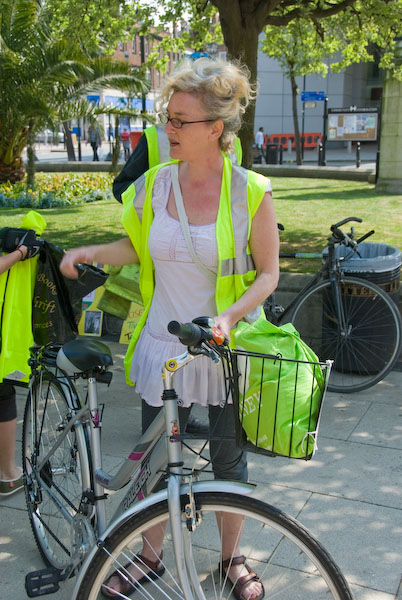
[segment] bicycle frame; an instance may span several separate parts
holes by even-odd
[[[117,569],[127,570],[126,553],[133,545],[134,537],[127,537],[128,545],[123,549],[121,536],[136,530],[146,538],[148,530],[162,517],[161,524],[170,519],[170,537],[175,565],[172,570],[183,600],[207,600],[204,579],[200,578],[197,551],[204,549],[203,538],[205,527],[201,529],[201,544],[192,537],[209,514],[219,510],[217,506],[229,496],[247,496],[256,486],[239,482],[210,480],[198,481],[196,467],[199,453],[186,479],[181,447],[183,438],[180,434],[177,395],[173,387],[173,379],[176,371],[201,355],[207,354],[218,363],[221,352],[207,341],[201,341],[190,327],[194,342],[188,341],[189,350],[165,363],[162,370],[163,384],[163,410],[135,447],[116,475],[110,476],[102,471],[100,433],[102,408],[98,408],[96,386],[97,381],[110,381],[99,367],[81,374],[88,382],[87,403],[82,409],[74,382],[78,374],[69,377],[62,369],[60,378],[47,364],[42,364],[59,382],[45,375],[44,382],[51,383],[45,390],[54,393],[55,402],[60,393],[61,380],[68,388],[68,392],[63,387],[64,407],[52,422],[57,439],[52,448],[46,450],[49,464],[51,456],[70,432],[84,436],[84,443],[90,442],[88,461],[78,445],[74,450],[83,463],[89,463],[92,481],[87,489],[84,483],[79,486],[74,503],[81,496],[80,508],[71,521],[76,547],[62,571],[54,567],[33,573],[31,580],[33,590],[57,591],[59,582],[63,581],[79,567],[72,599],[87,597],[91,590],[109,589],[110,566],[108,561],[115,560],[114,552],[122,550],[121,556],[116,556]],[[310,555],[310,549],[296,533],[297,545],[318,566],[321,576],[333,592],[346,587],[340,573],[328,571],[320,553]],[[131,473],[134,479],[108,527],[104,520],[105,489],[129,482]],[[282,533],[282,527],[277,522],[277,510],[254,500],[256,517],[261,514],[263,529],[272,522],[275,531]],[[240,498],[221,504],[228,513],[243,514],[254,522],[253,512],[249,515],[248,502]],[[167,474],[167,488],[144,498],[143,490],[160,477],[162,471]],[[209,548],[215,557],[223,541],[216,530],[216,543]],[[202,340],[213,340],[219,344],[213,333],[201,329]],[[293,544],[295,536],[293,529],[285,526],[285,538]],[[167,598],[162,582],[156,577],[154,585]],[[46,406],[48,397],[40,389],[40,401]],[[255,528],[251,527],[251,549],[255,541]],[[185,332],[188,325],[171,322],[175,329],[177,324]],[[41,423],[33,419],[38,431],[42,430]],[[95,571],[103,562],[105,570]],[[37,371],[34,376],[36,385],[39,379]],[[139,550],[142,536],[137,537]],[[204,513],[204,493],[207,511]],[[33,389],[37,398],[37,384]],[[95,572],[99,578],[92,581]],[[237,546],[232,548],[232,553],[238,550]],[[225,345],[221,354],[227,353]],[[302,534],[301,525],[296,530]],[[219,584],[226,586],[226,579]],[[173,588],[167,583],[167,591]],[[38,462],[47,461],[41,457]]]
[[[177,402],[177,395],[173,387],[174,372],[198,357],[186,352],[167,361],[162,368],[164,389],[162,397],[164,409],[135,446],[133,461],[141,460],[139,467],[139,474],[135,477],[129,490],[120,504],[108,528],[97,542],[97,546],[88,556],[79,574],[75,590],[79,589],[80,582],[90,564],[94,554],[105,538],[109,535],[127,519],[142,510],[167,498],[168,503],[173,543],[180,581],[186,600],[206,599],[195,572],[189,533],[196,524],[196,514],[194,493],[211,490],[232,491],[242,494],[250,494],[254,488],[252,485],[228,481],[222,482],[210,481],[193,483],[191,476],[187,485],[183,485],[183,466]],[[154,465],[150,466],[153,458],[156,464],[162,461],[161,454],[166,455],[161,446],[161,442],[165,443],[166,439],[163,435],[163,431],[171,433],[167,438],[167,465],[168,483],[167,490],[163,490],[147,498],[143,498],[138,481],[145,471],[144,465],[148,465],[147,479],[152,477]],[[107,481],[107,477],[98,470],[95,478],[109,485],[123,478],[123,473],[127,474],[133,469],[126,463],[115,477]],[[182,524],[180,497],[184,493],[189,499],[187,506],[187,527]],[[129,510],[127,510],[132,503],[139,500],[143,500]],[[152,436],[154,432],[159,432],[159,437],[156,441]],[[138,453],[138,448],[144,448],[144,444],[148,444],[145,450]],[[161,422],[164,414],[164,426]],[[195,590],[196,596],[193,595],[192,588]],[[115,519],[120,513],[120,518]]]
[[[126,510],[134,503],[143,499],[160,479],[161,473],[166,470],[166,442],[163,436],[165,429],[164,415],[162,411],[144,434],[138,441],[118,471],[113,477],[102,471],[101,442],[100,438],[101,424],[97,399],[96,384],[96,379],[92,377],[88,378],[88,402],[80,409],[74,408],[74,398],[77,403],[79,396],[70,377],[64,374],[60,377],[55,375],[62,386],[68,400],[71,411],[75,413],[73,418],[65,425],[52,446],[37,467],[37,475],[41,484],[66,519],[72,524],[73,516],[67,512],[58,500],[57,494],[39,475],[48,460],[61,445],[66,437],[74,427],[78,433],[83,424],[89,423],[91,457],[94,476],[87,475],[94,493],[97,529],[98,536],[106,529],[105,500],[105,490],[111,490],[116,491],[122,488],[133,478],[132,484],[114,514],[113,519]]]
[[[96,545],[86,558],[78,577],[73,598],[76,593],[94,554],[102,544],[103,540],[127,519],[144,509],[167,498],[170,518],[172,537],[179,577],[186,600],[206,599],[195,572],[189,533],[196,524],[196,514],[194,493],[211,490],[244,494],[251,494],[254,485],[228,481],[222,482],[210,481],[193,483],[191,475],[187,485],[183,485],[183,465],[177,399],[177,395],[173,387],[173,380],[175,372],[200,356],[186,352],[165,362],[162,372],[164,389],[162,397],[164,408],[135,446],[128,458],[114,477],[107,476],[100,467],[95,469],[96,497],[100,494],[101,499],[96,501],[96,509],[98,521],[98,537]],[[88,406],[77,413],[91,414],[91,444],[92,454],[95,465],[101,465],[100,440],[100,421],[97,414],[96,379],[91,377],[88,381]],[[115,512],[109,527],[99,530],[104,518],[104,489],[118,489],[129,481],[134,472],[133,481],[128,491]],[[166,489],[146,498],[143,491],[145,486],[152,488],[155,482],[159,478],[162,467],[167,468],[168,485]],[[188,494],[187,527],[182,527],[180,495]],[[166,442],[167,444],[167,463],[166,460]],[[197,595],[193,595],[192,588]]]
[[[113,522],[134,505],[144,500],[165,473],[168,477],[168,495],[172,512],[172,525],[175,521],[174,514],[178,515],[180,488],[183,477],[181,443],[177,401],[177,395],[173,388],[174,373],[199,356],[186,352],[167,361],[162,369],[164,390],[162,397],[164,408],[137,442],[116,474],[112,476],[102,470],[102,461],[100,431],[102,426],[96,388],[97,384],[95,377],[88,377],[88,402],[81,408],[74,408],[80,405],[79,394],[71,378],[59,369],[45,366],[41,373],[46,370],[56,376],[66,396],[70,408],[74,415],[63,428],[52,446],[41,460],[37,470],[41,486],[45,489],[65,518],[72,524],[74,517],[66,511],[57,498],[57,492],[46,484],[39,475],[41,470],[49,459],[61,445],[66,437],[73,428],[84,435],[83,426],[88,425],[91,456],[92,475],[88,475],[92,491],[96,516],[96,536],[101,536],[106,529],[106,499],[105,490],[118,491],[131,481],[131,485],[116,509],[111,520]],[[180,521],[175,528],[176,546],[180,546],[177,556],[183,556]],[[249,491],[253,487],[241,485],[241,489]]]

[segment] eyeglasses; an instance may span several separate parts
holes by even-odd
[[[160,120],[162,124],[167,124],[169,121],[175,129],[181,129],[184,125],[197,123],[212,122],[214,121],[214,119],[210,119],[194,121],[184,121],[178,118],[172,118],[167,114],[164,114],[160,115]]]

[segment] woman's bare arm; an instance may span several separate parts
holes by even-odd
[[[122,265],[140,262],[138,256],[129,238],[123,238],[117,241],[108,244],[84,246],[67,251],[63,257],[60,266],[61,273],[69,278],[73,279],[77,278],[78,273],[75,267],[76,264],[90,264],[94,262],[111,265]]]
[[[0,256],[0,274],[8,270],[15,264],[21,260],[25,258],[28,250],[27,247],[22,245],[17,249],[3,256]]]
[[[222,313],[215,318],[216,325],[225,335],[229,339],[231,330],[238,321],[264,301],[276,289],[279,278],[279,239],[276,218],[271,193],[266,193],[252,221],[250,240],[250,247],[257,274],[256,279],[240,299]]]

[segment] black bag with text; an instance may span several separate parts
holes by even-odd
[[[51,343],[59,343],[63,344],[75,338],[78,332],[77,325],[81,315],[81,299],[91,291],[104,284],[108,275],[95,266],[81,265],[77,267],[79,274],[78,279],[72,280],[65,278],[58,269],[64,253],[60,248],[48,242],[43,241],[38,263],[39,267],[35,284],[32,314],[34,342],[41,346]]]

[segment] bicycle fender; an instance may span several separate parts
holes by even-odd
[[[76,599],[81,582],[87,571],[91,566],[92,559],[98,551],[98,547],[119,527],[127,520],[134,515],[151,506],[167,500],[167,489],[164,489],[135,504],[127,511],[123,513],[115,520],[110,524],[97,540],[96,544],[87,555],[78,574],[72,596],[72,600]],[[254,490],[257,485],[227,480],[208,480],[194,483],[191,488],[194,494],[206,492],[221,492],[244,495],[250,495]],[[189,485],[185,484],[180,487],[180,495],[184,495],[188,493],[189,489]]]

